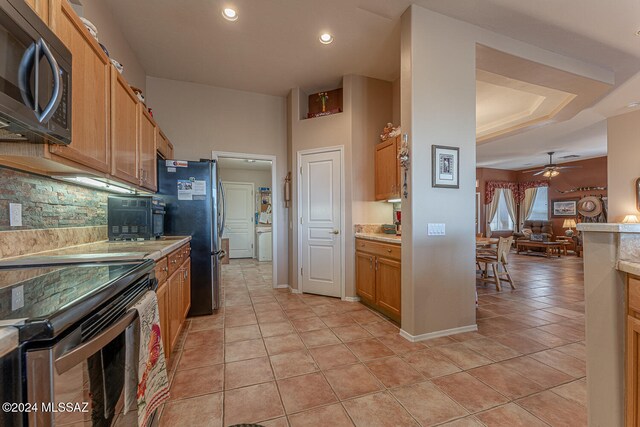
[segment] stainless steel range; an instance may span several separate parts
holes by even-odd
[[[77,264],[67,262],[51,264],[52,259],[44,259],[40,265],[0,267],[0,326],[12,325],[18,332],[18,347],[2,360],[3,385],[0,389],[0,401],[17,404],[8,411],[0,411],[0,426],[53,426],[58,425],[137,426],[137,414],[131,411],[125,416],[121,413],[124,378],[125,332],[137,320],[137,311],[130,309],[144,293],[156,287],[152,260],[85,262]],[[12,378],[10,387],[6,387],[5,378]]]

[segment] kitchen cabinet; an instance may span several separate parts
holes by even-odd
[[[139,185],[141,178],[139,164],[139,156],[138,141],[140,133],[139,100],[122,76],[114,67],[110,65],[111,81],[111,130],[112,174],[116,177],[135,185]]]
[[[47,25],[49,25],[49,0],[25,0],[26,2]]]
[[[51,0],[51,28],[72,53],[72,92],[71,96],[72,114],[72,143],[68,146],[50,145],[49,149],[54,159],[59,158],[107,174],[111,172],[110,132],[110,94],[111,90],[110,61],[66,0]]]
[[[140,164],[140,186],[154,192],[157,191],[157,174],[156,149],[157,125],[143,104],[139,104],[137,114],[140,124],[140,132],[138,144]]]
[[[380,143],[375,147],[375,200],[382,200],[395,199],[400,197],[401,187],[401,182],[400,173],[401,169],[398,157],[398,151],[400,147],[400,135]]]
[[[173,151],[174,149],[172,144],[164,134],[161,130],[158,133],[158,145],[157,150],[164,159],[173,159],[174,155]]]
[[[635,276],[629,275],[627,279],[627,313],[626,326],[625,371],[625,382],[626,418],[625,423],[626,427],[636,427],[640,426],[640,278]]]
[[[363,303],[379,311],[399,323],[401,319],[401,249],[399,244],[379,242],[356,238],[356,293],[361,299]]]
[[[156,261],[155,275],[158,282],[157,294],[161,329],[165,355],[168,359],[177,344],[177,340],[184,325],[191,303],[191,277],[190,244],[186,243],[166,257]]]

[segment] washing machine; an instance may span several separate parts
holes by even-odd
[[[268,261],[272,261],[272,226],[256,225],[257,258],[259,262]]]

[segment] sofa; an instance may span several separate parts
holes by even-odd
[[[541,234],[545,235],[548,240],[552,241],[554,238],[552,222],[547,220],[525,220],[522,228],[521,232],[517,232],[513,234],[516,240],[528,240],[530,234]]]

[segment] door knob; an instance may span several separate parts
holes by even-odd
[[[339,234],[339,230],[335,230],[331,231],[331,233],[335,235]]]

